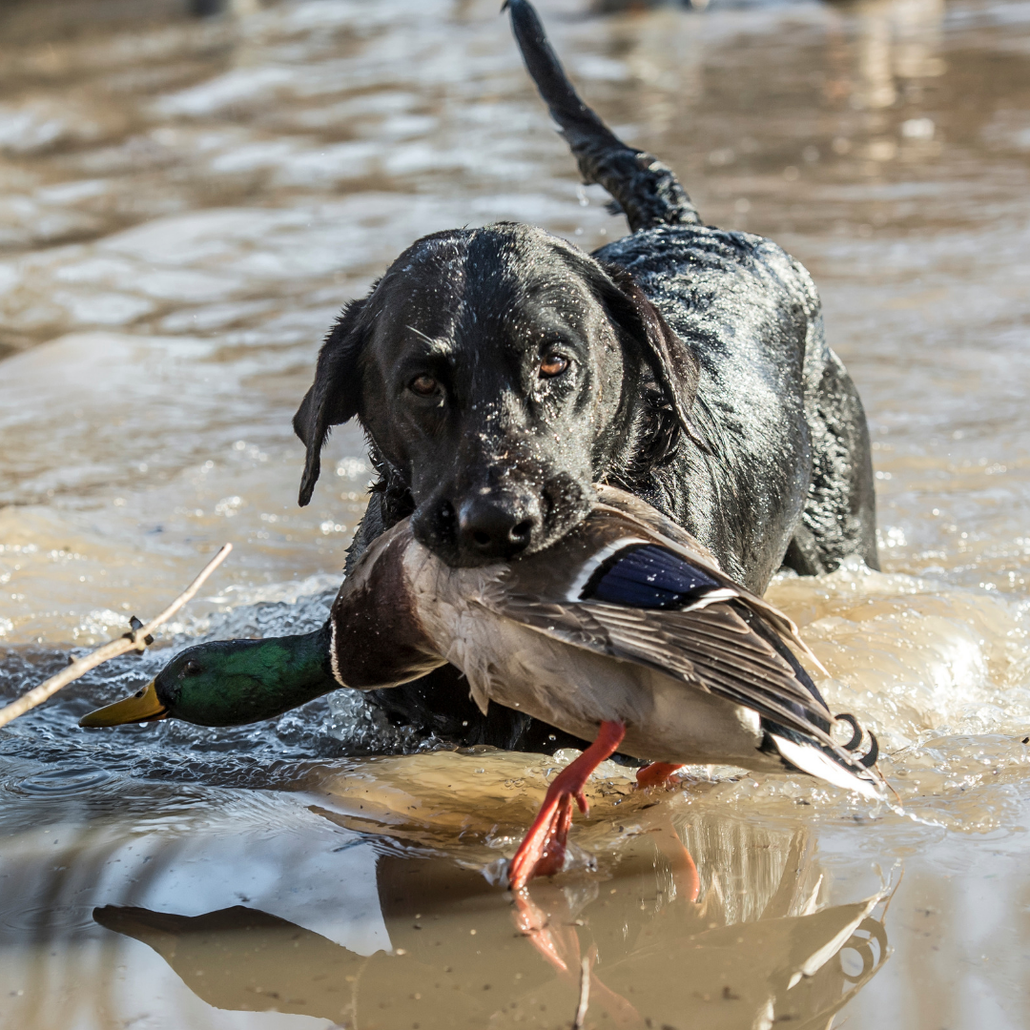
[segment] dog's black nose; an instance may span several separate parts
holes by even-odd
[[[460,548],[470,555],[475,555],[481,559],[508,559],[514,557],[528,546],[540,521],[539,506],[529,499],[489,495],[466,499],[458,509],[458,535]]]

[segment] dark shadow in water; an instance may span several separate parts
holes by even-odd
[[[86,33],[106,29],[130,28],[175,21],[189,16],[202,17],[231,12],[241,4],[241,0],[6,0],[0,7],[0,23],[6,37],[9,33],[19,42],[42,37],[60,39],[70,33]],[[242,0],[247,9],[256,9],[257,0]]]

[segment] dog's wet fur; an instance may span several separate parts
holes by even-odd
[[[473,565],[516,558],[555,543],[585,515],[597,480],[617,484],[654,504],[710,548],[730,575],[760,594],[782,564],[804,575],[830,571],[851,554],[877,568],[873,482],[867,425],[859,396],[843,364],[825,344],[818,295],[806,270],[774,243],[759,236],[705,227],[673,172],[651,156],[627,147],[577,98],[527,0],[511,0],[512,24],[528,69],[577,158],[585,180],[602,184],[626,213],[632,233],[590,255],[540,228],[512,223],[437,233],[417,241],[396,260],[365,298],[350,303],[328,335],[293,426],[308,448],[300,501],[307,504],[319,474],[319,455],[332,426],[357,417],[367,435],[378,481],[349,555],[349,565],[379,533],[410,513],[417,537],[450,565]],[[459,743],[548,750],[578,741],[496,705],[483,717],[449,666],[415,683],[373,695],[391,718]]]

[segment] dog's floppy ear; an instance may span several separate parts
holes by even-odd
[[[294,430],[307,447],[306,461],[299,494],[299,505],[304,506],[308,504],[320,472],[320,453],[332,426],[346,422],[357,414],[361,390],[361,371],[358,363],[366,339],[361,317],[368,298],[349,303],[328,334],[319,354],[313,384],[306,394],[293,420]]]
[[[605,291],[604,300],[612,318],[621,329],[644,347],[643,357],[655,374],[657,382],[683,431],[703,449],[709,450],[708,445],[698,433],[689,414],[697,392],[700,376],[699,364],[696,357],[668,324],[628,271],[618,265],[604,264],[603,268],[616,287]]]

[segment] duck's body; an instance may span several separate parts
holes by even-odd
[[[687,684],[681,678],[647,664],[621,658],[602,625],[586,610],[563,604],[567,590],[555,594],[559,602],[535,601],[505,589],[523,587],[532,558],[511,566],[456,570],[438,565],[409,534],[400,534],[386,546],[373,576],[393,562],[403,566],[404,593],[393,592],[397,605],[415,614],[408,635],[409,654],[423,647],[427,661],[445,659],[466,674],[471,695],[484,712],[490,702],[519,710],[582,739],[592,740],[601,721],[622,721],[628,729],[619,750],[635,758],[685,763],[727,762],[753,768],[782,768],[781,763],[759,752],[763,735],[757,713]],[[365,617],[352,618],[353,596],[341,593],[334,608],[332,643],[340,685],[372,690],[408,680],[403,663],[391,662],[396,681],[382,683],[374,656],[366,665],[368,630]],[[354,668],[353,655],[362,654],[361,668]]]
[[[597,740],[556,792],[551,814],[539,820],[527,875],[554,868],[554,839],[563,838],[571,815],[570,798],[579,796],[589,770],[615,750],[673,769],[681,764],[720,763],[771,771],[794,767],[872,797],[880,797],[882,781],[874,768],[829,736],[834,717],[790,648],[810,654],[785,615],[725,577],[710,554],[687,534],[634,496],[599,486],[597,503],[588,517],[556,546],[518,561],[471,568],[449,568],[417,542],[405,520],[373,542],[340,591],[325,628],[307,636],[198,645],[181,653],[142,694],[86,717],[83,725],[104,725],[171,716],[219,726],[266,718],[339,687],[368,690],[400,685],[449,661],[465,673],[472,696],[484,712],[490,702],[517,709],[580,738]]]

